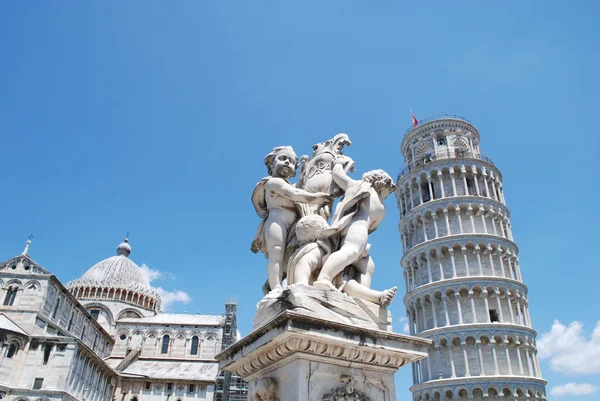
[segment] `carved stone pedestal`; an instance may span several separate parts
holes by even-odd
[[[393,375],[398,368],[427,356],[427,348],[430,344],[429,340],[393,333],[376,328],[363,327],[359,324],[350,324],[318,317],[306,308],[298,307],[295,302],[290,302],[289,289],[276,304],[271,305],[270,309],[277,311],[277,315],[231,347],[217,355],[220,369],[233,372],[249,383],[249,393],[252,401],[310,401],[359,400],[396,401]],[[324,294],[325,298],[331,299],[330,294]]]

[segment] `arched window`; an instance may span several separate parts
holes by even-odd
[[[56,302],[56,304],[51,317],[53,320],[56,316],[60,305],[60,298],[58,298]]]
[[[170,339],[169,335],[164,335],[162,341],[161,354],[168,354],[169,344]]]
[[[3,305],[8,306],[12,306],[16,298],[17,292],[18,291],[17,287],[10,287],[7,291],[3,304]]]
[[[198,336],[194,336],[192,337],[191,346],[190,355],[198,355],[198,347],[199,341]]]
[[[13,342],[9,347],[7,351],[6,357],[8,358],[12,358],[16,353],[17,351],[17,347]]]

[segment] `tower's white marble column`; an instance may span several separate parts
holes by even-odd
[[[473,323],[477,323],[477,319],[476,308],[474,299],[474,295],[472,290],[470,290],[468,294],[469,301],[470,301],[473,318],[472,324]]]
[[[504,323],[502,308],[500,297],[500,291],[497,289],[496,288],[495,295],[495,296],[497,304],[499,319],[501,323]]]
[[[432,295],[431,298],[432,313],[434,328],[438,328],[437,313],[437,311],[435,305],[436,300],[435,296]]]
[[[447,208],[446,208],[442,210],[445,218],[446,228],[446,235],[448,236],[452,234],[449,220],[449,212]]]
[[[448,311],[447,298],[446,294],[442,294],[442,298],[444,310],[445,322],[445,326],[449,326],[450,324],[449,314]]]
[[[495,342],[490,344],[492,347],[492,351],[494,366],[495,371],[494,375],[499,375],[499,368],[496,349],[497,344]]]
[[[440,280],[445,280],[442,258],[443,258],[443,254],[439,250],[437,253],[437,259],[439,267],[440,275]]]
[[[472,232],[472,233],[476,233],[476,229],[475,227],[473,209],[470,203],[467,209],[466,214],[469,218],[471,224]]]
[[[484,301],[486,316],[486,323],[491,323],[490,317],[489,314],[489,305],[487,295],[488,297],[488,291],[484,289],[482,292],[482,296]]]
[[[461,304],[461,296],[459,292],[455,292],[454,295],[454,299],[456,304],[457,310],[458,320],[458,324],[463,324],[463,320]]]
[[[485,376],[486,375],[485,370],[482,352],[481,348],[481,344],[480,340],[477,340],[476,343],[476,347],[477,349],[479,362],[480,366],[481,376]]]
[[[504,346],[505,348],[505,352],[508,368],[508,374],[512,376],[513,375],[512,364],[510,356],[509,348],[509,344],[506,338],[505,340]]]
[[[467,277],[471,276],[470,268],[469,267],[467,247],[462,247],[461,250],[461,252],[463,256],[465,267]]]
[[[445,192],[443,178],[443,174],[441,171],[438,173],[439,183],[440,181],[441,198],[445,198]]]
[[[455,366],[452,349],[453,348],[453,344],[451,343],[449,343],[447,347],[449,352],[449,359],[451,370],[451,378],[456,378],[456,373]]]
[[[429,283],[433,282],[432,274],[431,261],[430,263],[431,256],[429,255],[427,255],[426,258],[428,274]]]
[[[457,190],[456,186],[455,173],[453,168],[450,168],[449,173],[451,179],[453,192],[453,196],[456,197],[457,195]]]
[[[519,370],[520,375],[524,375],[524,370],[523,366],[521,353],[520,348],[522,347],[522,343],[520,341],[518,344],[517,342],[516,349],[518,362]]]
[[[495,267],[493,257],[493,251],[491,247],[491,246],[488,245],[488,246],[486,249],[488,253],[489,261],[492,271],[492,275],[495,276],[496,276]]]
[[[481,194],[478,181],[476,166],[472,166],[473,182],[474,180],[475,187],[477,194],[477,195],[481,195]]]
[[[452,278],[458,277],[457,276],[456,267],[454,255],[454,249],[449,247],[448,252],[449,253],[452,267]]]
[[[476,256],[477,261],[479,269],[479,275],[482,276],[483,276],[483,269],[481,257],[481,249],[477,247],[476,247],[473,252]]]
[[[464,342],[461,342],[461,346],[463,354],[464,361],[465,367],[465,377],[470,377],[471,375],[470,371],[468,358],[467,349],[468,346],[466,342],[462,341]]]

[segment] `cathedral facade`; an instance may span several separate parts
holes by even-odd
[[[176,314],[161,313],[161,298],[151,287],[141,270],[129,257],[132,248],[126,241],[117,247],[117,254],[94,265],[80,278],[64,285],[50,272],[34,261],[28,254],[30,240],[21,254],[0,264],[0,399],[23,401],[76,400],[87,401],[171,401],[239,401],[247,399],[247,387],[239,378],[220,374],[214,356],[236,340],[236,301],[226,301],[224,315]]]

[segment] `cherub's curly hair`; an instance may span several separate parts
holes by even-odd
[[[282,151],[287,151],[292,153],[295,161],[294,174],[291,176],[295,176],[297,167],[298,169],[299,163],[298,158],[295,152],[291,146],[279,146],[274,148],[270,153],[266,155],[264,159],[264,163],[267,167],[269,175],[272,175],[272,170],[273,162],[277,155]]]
[[[296,234],[298,241],[302,244],[313,242],[317,240],[322,231],[328,228],[329,226],[327,222],[324,218],[319,215],[315,214],[309,214],[299,220],[296,224]]]
[[[376,170],[372,170],[364,173],[361,180],[371,183],[375,190],[379,192],[386,190],[391,193],[395,189],[395,185],[391,176],[383,170],[380,169]]]

